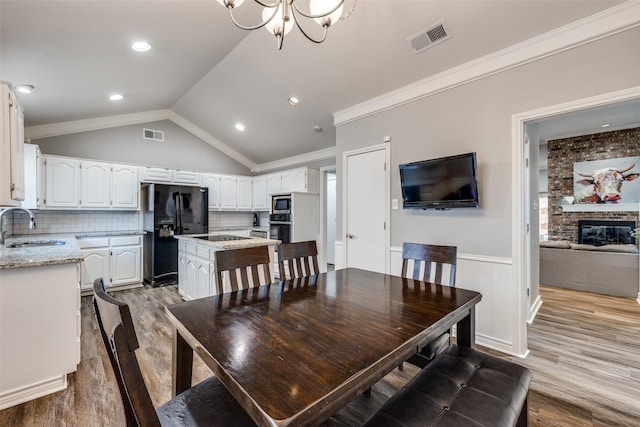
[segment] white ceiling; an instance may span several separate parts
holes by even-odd
[[[359,0],[349,18],[331,27],[326,41],[318,45],[308,42],[295,28],[286,36],[282,51],[277,51],[275,38],[262,29],[246,33],[232,25],[225,10],[215,0],[199,1],[180,0],[110,1],[0,0],[0,80],[36,86],[32,95],[20,95],[27,126],[31,126],[166,109],[170,109],[253,162],[260,164],[335,146],[333,113],[403,86],[539,35],[623,2],[619,0],[507,0],[499,1]],[[444,18],[454,38],[416,55],[405,39]],[[151,51],[140,55],[128,49],[132,41],[143,38],[154,44]],[[125,99],[115,104],[106,98],[112,92],[124,93]],[[287,105],[288,96],[300,97],[302,104],[295,108]],[[239,120],[247,126],[241,134],[233,126]],[[344,0],[348,10],[354,0]],[[322,132],[314,132],[314,126],[321,126]],[[249,9],[251,0],[240,7]]]

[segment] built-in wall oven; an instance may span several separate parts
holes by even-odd
[[[269,235],[270,239],[280,240],[283,243],[291,243],[291,213],[276,213],[270,215],[270,228]]]

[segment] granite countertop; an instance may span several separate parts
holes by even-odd
[[[77,243],[75,234],[42,234],[38,235],[21,235],[6,238],[5,246],[0,247],[0,269],[6,269],[26,267],[32,267],[79,262],[83,261],[84,257]],[[15,242],[38,241],[47,241],[50,240],[60,240],[65,242],[65,245],[42,246],[19,248],[8,248],[7,246]]]
[[[209,241],[196,238],[198,236],[206,236],[209,234],[193,234],[191,235],[175,235],[174,238],[195,244],[209,246],[216,249],[236,249],[268,245],[277,245],[282,244],[280,240],[267,239],[255,237],[249,237],[241,240],[221,241]]]
[[[141,231],[135,230],[137,231],[110,231],[77,233],[76,232],[75,237],[79,238],[92,237],[110,237],[114,236],[137,235],[143,235],[147,233],[146,231]]]

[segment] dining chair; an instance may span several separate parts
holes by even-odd
[[[94,293],[93,302],[94,312],[107,353],[117,381],[128,427],[139,426],[143,427],[166,425],[195,426],[255,426],[254,422],[220,381],[214,375],[173,398],[156,409],[152,402],[136,357],[135,351],[139,346],[129,307],[126,303],[116,300],[105,291],[103,278],[94,280],[93,289]]]
[[[402,256],[403,257],[401,277],[453,287],[455,286],[457,251],[457,247],[451,246],[434,245],[404,242]],[[407,360],[407,362],[422,368],[432,361],[436,356],[450,345],[450,340],[451,336],[450,331],[441,335],[428,343],[419,353]],[[443,280],[443,273],[445,264],[449,266],[448,280]],[[413,269],[409,272],[409,261],[413,261]]]
[[[232,291],[237,291],[239,288],[246,289],[271,283],[272,279],[270,265],[270,259],[268,246],[259,246],[255,247],[237,249],[223,250],[215,252],[216,284],[219,295],[223,293],[223,276],[229,277],[230,286]],[[238,281],[238,273],[241,277]],[[262,271],[262,277],[259,275]],[[223,274],[227,271],[227,275]]]
[[[317,258],[317,246],[315,240],[307,241],[281,244],[278,249],[278,263],[280,280],[300,278],[320,273]]]

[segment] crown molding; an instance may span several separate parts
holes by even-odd
[[[184,129],[206,142],[213,147],[222,152],[234,160],[251,170],[252,170],[256,167],[256,163],[252,161],[237,151],[231,148],[210,134],[186,119],[178,114],[170,110],[170,114],[168,118],[173,122]]]
[[[332,147],[294,156],[276,161],[259,164],[254,167],[252,171],[257,173],[271,170],[282,169],[289,167],[328,159],[336,157],[336,146]]]
[[[31,140],[39,139],[63,135],[90,131],[156,121],[165,120],[170,118],[171,111],[166,109],[135,113],[95,118],[64,122],[34,126],[25,127],[25,137]]]
[[[338,126],[436,94],[485,77],[493,75],[536,60],[634,28],[640,25],[640,0],[631,0],[557,29],[445,71],[435,75],[334,113],[334,125]]]

